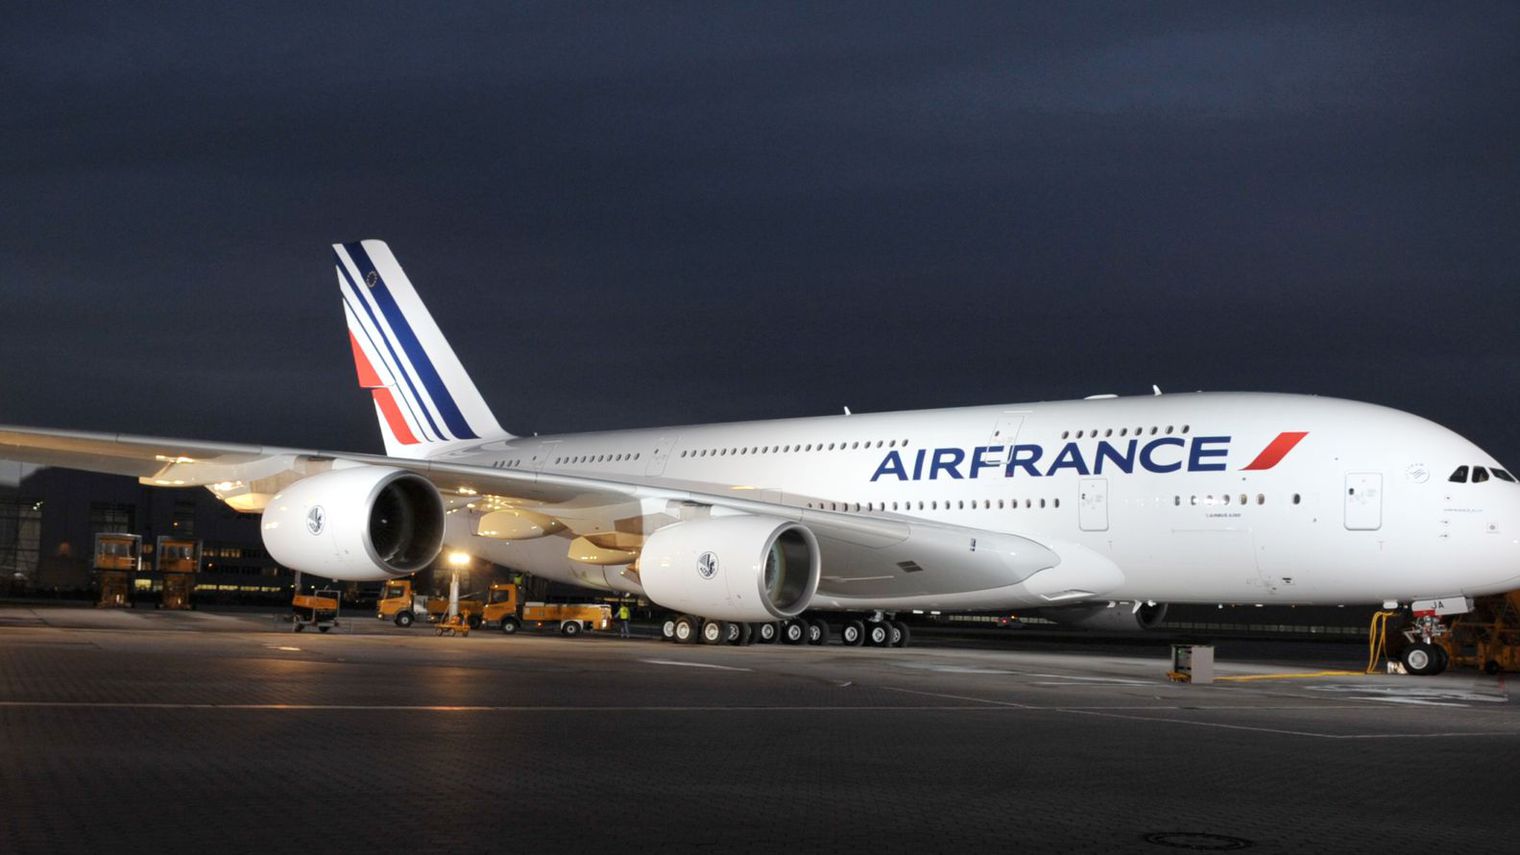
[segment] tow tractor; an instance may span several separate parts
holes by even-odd
[[[1520,671],[1520,589],[1503,594],[1477,598],[1471,611],[1453,619],[1447,633],[1435,637],[1434,641],[1452,664],[1479,668],[1490,674]]]

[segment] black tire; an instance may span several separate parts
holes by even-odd
[[[298,620],[294,620],[293,631],[295,632],[299,632],[303,631],[304,625]]]
[[[483,621],[481,614],[471,614],[466,619],[466,624],[472,629],[479,629]]]
[[[865,624],[859,620],[849,620],[841,627],[841,642],[847,646],[862,646],[865,642]]]
[[[514,617],[505,617],[501,622],[500,628],[503,633],[509,635],[517,633],[520,628],[519,621]]]
[[[317,628],[320,633],[327,633],[332,627],[324,625],[319,625]]]
[[[886,647],[890,642],[893,635],[889,626],[885,621],[877,621],[866,624],[866,638],[869,645],[875,647]]]
[[[737,644],[740,646],[749,646],[753,644],[755,640],[754,628],[751,624],[745,623],[738,624],[740,628],[740,636]]]
[[[1484,665],[1483,669],[1486,674],[1491,675],[1497,675],[1501,670],[1501,666],[1496,660],[1488,660]]]
[[[1407,673],[1418,676],[1432,676],[1440,673],[1444,670],[1446,662],[1441,649],[1436,645],[1425,642],[1417,642],[1407,646],[1400,656]]]
[[[798,645],[803,643],[807,640],[808,630],[806,622],[799,620],[788,620],[781,626],[781,634],[783,642],[790,645]]]
[[[827,622],[821,619],[814,619],[807,622],[808,634],[808,643],[815,646],[828,644],[832,632]]]
[[[893,646],[900,648],[904,648],[908,647],[911,641],[911,631],[906,623],[899,621],[893,621],[892,625],[898,634],[898,638],[893,642]]]
[[[745,625],[738,622],[727,622],[724,626],[724,642],[730,645],[739,645],[745,630]]]
[[[765,644],[773,644],[778,640],[780,633],[780,626],[775,622],[765,622],[755,625],[755,639],[758,643]]]
[[[725,622],[709,620],[703,623],[701,629],[701,639],[704,644],[721,644],[726,642],[727,636],[727,629]]]
[[[895,647],[900,647],[903,637],[903,632],[900,625],[894,621],[886,621],[885,623],[889,632],[889,639],[886,646]]]
[[[661,629],[661,638],[665,641],[675,641],[675,630],[676,618],[667,618],[662,622]]]
[[[407,609],[402,611],[398,611],[394,619],[396,625],[403,628],[411,626],[415,619],[413,613]]]
[[[561,625],[560,630],[561,634],[567,637],[574,637],[580,634],[583,629],[579,621],[564,621]]]
[[[698,639],[698,627],[694,617],[683,615],[676,619],[673,638],[678,643],[692,643]]]

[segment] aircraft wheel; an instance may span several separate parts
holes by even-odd
[[[675,637],[676,618],[668,618],[661,624],[661,638],[665,641],[673,641]]]
[[[701,628],[701,636],[703,643],[710,644],[720,644],[727,640],[727,630],[723,621],[719,621],[709,620],[704,622]]]
[[[740,632],[739,639],[736,643],[740,646],[751,646],[755,641],[755,637],[754,628],[751,624],[745,623],[736,624],[740,627]]]
[[[737,645],[741,643],[741,638],[744,633],[745,625],[738,622],[725,622],[723,626],[724,631],[723,642],[732,645]]]
[[[695,618],[683,614],[675,620],[673,638],[678,643],[692,643],[696,638],[698,629]]]
[[[805,622],[796,619],[784,622],[782,626],[782,640],[788,645],[798,645],[807,640],[808,631]]]
[[[909,646],[911,638],[911,632],[908,626],[902,621],[892,621],[892,627],[896,635],[891,645],[900,648],[904,648]]]
[[[830,629],[826,621],[819,619],[814,619],[807,622],[807,643],[811,645],[822,645],[828,643],[830,636]]]
[[[862,621],[853,619],[846,622],[841,629],[841,640],[847,646],[862,646],[865,642],[865,626]]]
[[[890,627],[884,620],[870,623],[866,627],[866,638],[869,645],[875,647],[885,647],[891,642],[892,634]]]
[[[409,611],[400,611],[395,616],[394,621],[397,626],[405,628],[411,626],[414,621],[414,615]]]
[[[763,644],[772,644],[777,640],[779,633],[779,625],[775,622],[766,622],[755,625],[755,637],[757,642]]]
[[[1446,661],[1443,650],[1436,645],[1425,642],[1417,642],[1407,646],[1400,657],[1408,674],[1423,676],[1439,674],[1445,669]]]

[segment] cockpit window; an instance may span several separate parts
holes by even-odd
[[[1472,482],[1475,483],[1486,482],[1490,477],[1487,468],[1480,466],[1473,467]]]
[[[1449,478],[1449,481],[1459,483],[1467,483],[1468,479],[1469,467],[1465,465],[1456,468]]]
[[[1493,475],[1501,480],[1513,483],[1516,483],[1516,477],[1506,470],[1495,468],[1491,470]]]

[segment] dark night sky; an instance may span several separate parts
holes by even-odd
[[[1197,389],[1294,391],[1370,400],[1433,417],[1520,465],[1520,7],[1513,3],[1397,5],[1037,4],[768,4],[460,5],[301,2],[278,11],[271,4],[36,4],[6,10],[0,58],[0,422],[378,451],[372,411],[354,382],[328,244],[368,236],[388,240],[507,429],[524,433],[929,407]]]

